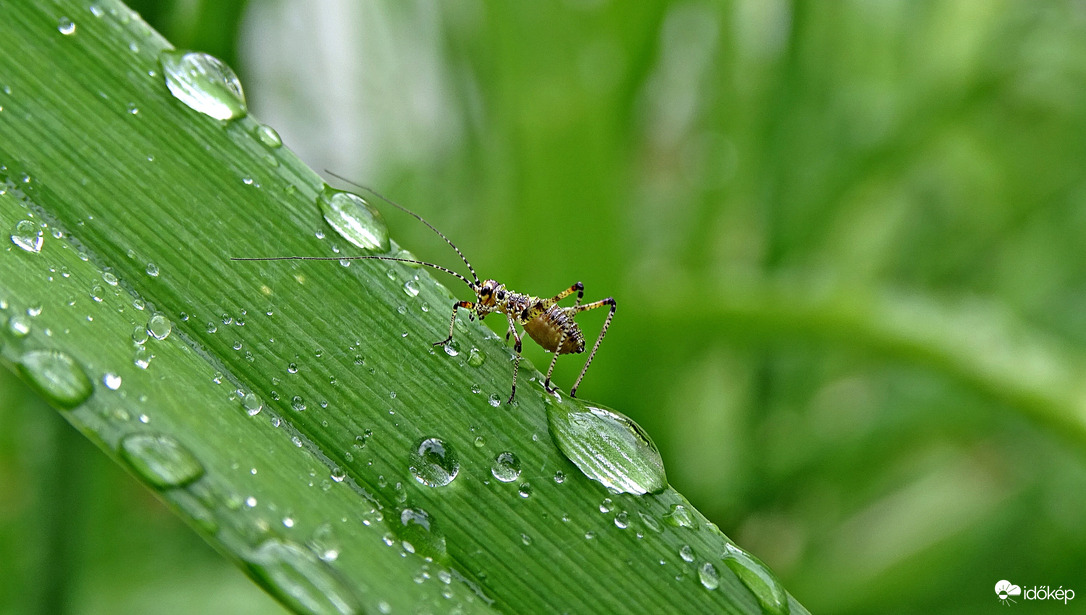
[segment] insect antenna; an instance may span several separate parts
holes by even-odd
[[[475,281],[475,286],[479,285],[480,281],[474,269],[468,260],[454,243],[438,229],[418,214],[384,196],[375,190],[357,183],[333,172],[326,169],[325,172],[334,177],[344,182],[356,187],[369,193],[419,220],[432,230],[446,242],[450,245],[466,265],[472,276]]]
[[[334,261],[355,260],[363,260],[367,259],[393,261],[416,264],[429,267],[449,274],[461,280],[474,290],[478,287],[478,282],[473,283],[464,276],[459,273],[439,265],[423,261],[403,258],[380,256],[356,256],[334,257],[288,256],[282,256],[278,257],[231,257],[230,260],[235,261],[263,261],[296,260]]]

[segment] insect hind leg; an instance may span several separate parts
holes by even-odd
[[[595,355],[611,323],[616,311],[616,303],[613,298],[609,297],[608,298],[582,305],[577,305],[571,308],[573,314],[606,306],[610,306],[610,312],[606,318],[600,333],[581,371],[570,392],[570,397],[575,397],[575,393]]]

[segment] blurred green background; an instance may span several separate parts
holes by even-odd
[[[143,1],[128,3],[177,46],[204,50],[228,61],[240,74],[252,111],[311,165],[357,179],[421,213],[459,244],[481,274],[532,294],[549,295],[581,279],[588,299],[615,296],[619,313],[579,393],[635,417],[660,446],[671,482],[732,538],[767,562],[811,612],[861,613],[987,612],[999,606],[992,588],[1002,578],[1023,586],[1072,587],[1086,602],[1086,309],[1086,6],[1079,2],[913,1],[797,2],[437,2]],[[79,613],[267,613],[280,609],[50,410],[45,411],[11,374],[1,373],[0,393],[0,613]],[[455,267],[456,255],[419,223],[393,210],[385,213],[396,239],[422,258]],[[581,366],[575,357],[560,361],[556,381],[568,389]],[[581,321],[594,336],[605,314],[587,313]],[[549,357],[533,346],[526,356],[544,370]],[[1031,609],[1077,610],[1050,602]]]

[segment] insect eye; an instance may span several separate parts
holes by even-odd
[[[505,297],[506,293],[503,291],[498,291],[497,294],[497,299],[502,301]]]
[[[480,296],[489,296],[492,292],[490,288],[488,287],[483,287],[479,292]]]

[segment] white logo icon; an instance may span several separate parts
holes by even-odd
[[[1022,590],[1020,586],[1011,584],[1008,580],[1002,580],[995,584],[995,591],[1000,602],[1007,606],[1012,602],[1017,602],[1010,597],[1012,596],[1019,596],[1022,594]]]

